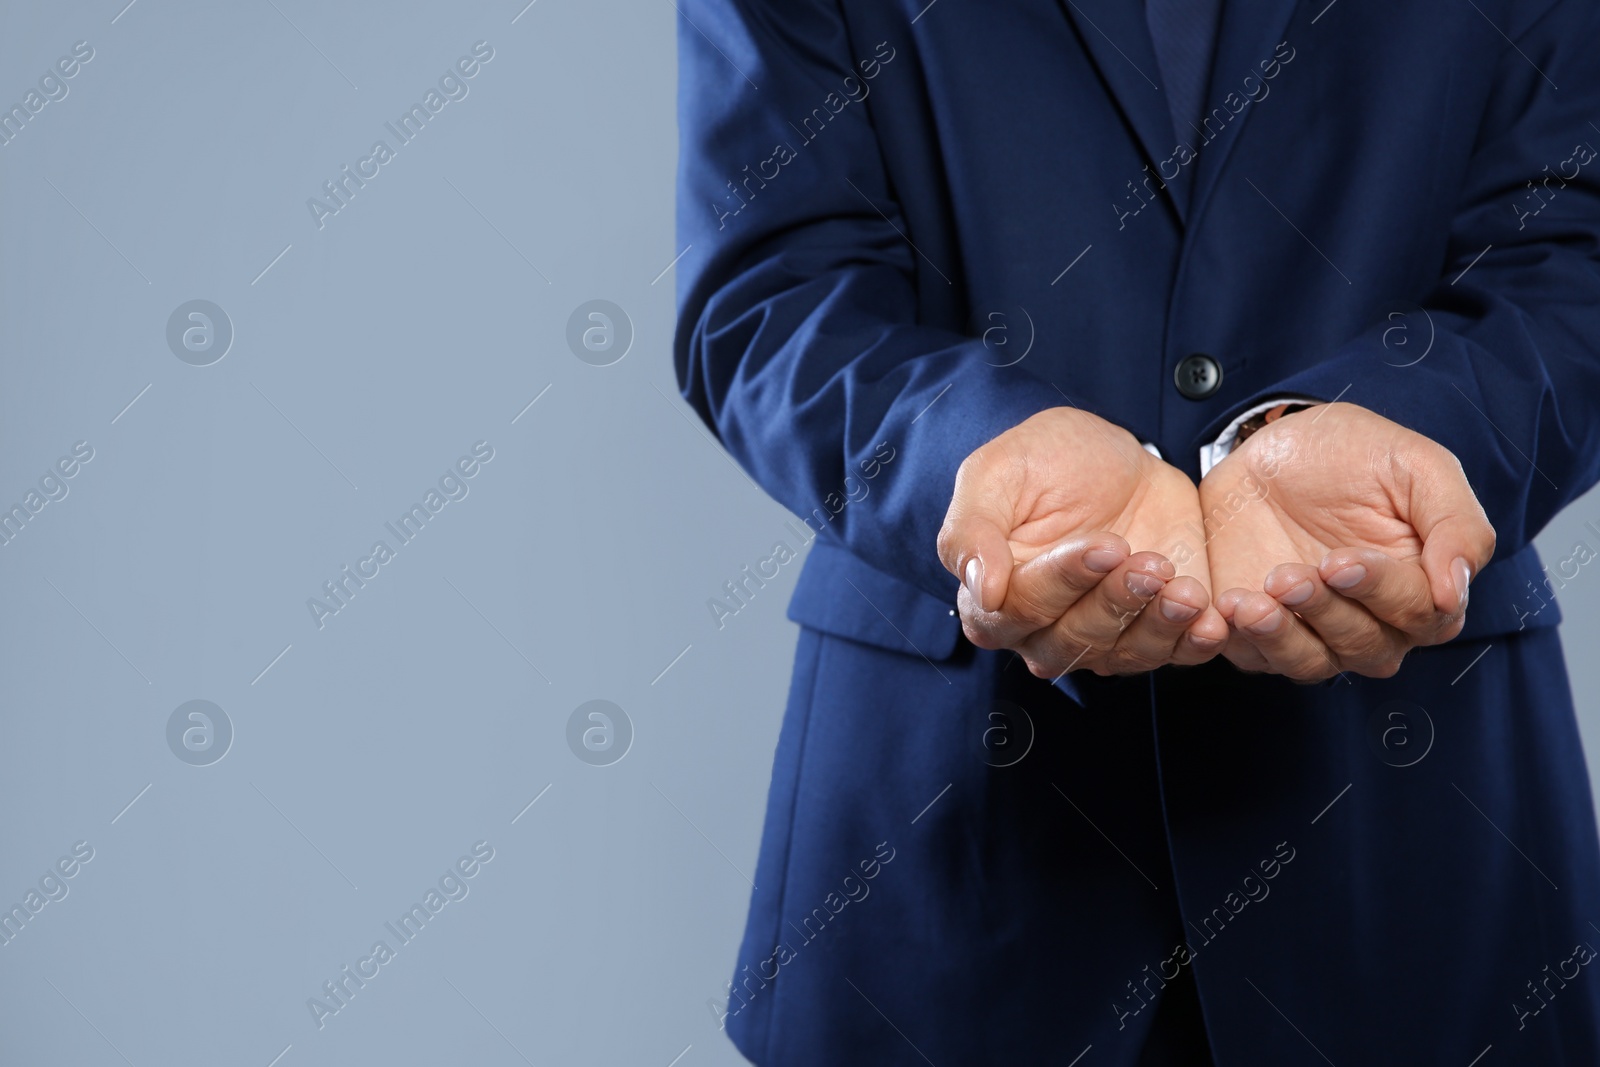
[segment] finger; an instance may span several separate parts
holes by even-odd
[[[1318,570],[1299,564],[1285,564],[1268,574],[1264,588],[1283,606],[1296,613],[1304,624],[1318,637],[1341,669],[1369,677],[1388,678],[1398,672],[1404,656],[1417,641],[1413,636],[1381,620],[1362,603],[1327,586]]]
[[[1182,576],[1167,583],[1117,638],[1110,659],[1117,673],[1132,673],[1152,670],[1171,662],[1181,640],[1209,605],[1209,597],[1203,585],[1194,577]]]
[[[990,649],[1014,647],[1027,636],[1054,624],[1069,608],[1128,557],[1126,542],[1116,534],[1092,534],[1062,541],[1035,558],[1013,568],[1004,603],[994,611],[980,611],[967,583],[962,584],[957,601],[966,635],[979,647]]]
[[[1267,673],[1272,669],[1263,654],[1234,627],[1233,622],[1239,603],[1250,594],[1249,590],[1233,587],[1216,597],[1213,606],[1224,619],[1229,628],[1229,636],[1220,654],[1242,671],[1254,673]]]
[[[1002,610],[1021,618],[1037,620],[1036,628],[1055,622],[1107,576],[1129,559],[1132,550],[1121,536],[1107,532],[1097,532],[1064,539],[1038,556],[1016,567],[1011,576],[1009,594]]]
[[[1365,676],[1388,677],[1397,671],[1400,660],[1412,642],[1407,635],[1381,622],[1360,602],[1344,596],[1324,583],[1318,569],[1302,564],[1283,564],[1271,571],[1264,584],[1265,591],[1282,606],[1295,613],[1317,636],[1342,668]]]
[[[1211,604],[1191,623],[1181,639],[1175,645],[1171,659],[1172,664],[1180,666],[1190,666],[1207,662],[1224,650],[1229,638],[1229,626],[1215,605]]]
[[[1005,601],[1014,564],[1008,536],[1012,528],[1010,517],[976,501],[962,499],[959,494],[952,504],[938,536],[938,554],[944,566],[961,581],[963,587],[971,595],[978,610],[989,610]]]
[[[1015,462],[1008,462],[1004,450],[997,452],[985,446],[968,456],[958,469],[949,507],[935,544],[942,564],[966,586],[980,610],[993,610],[1004,602],[1014,562],[1008,537],[1018,524],[1017,506],[1023,483]]]
[[[1466,611],[1470,583],[1492,556],[1495,540],[1494,532],[1485,521],[1480,524],[1469,520],[1452,519],[1434,526],[1430,535],[1425,536],[1421,565],[1429,580],[1431,593],[1436,608],[1442,615],[1455,616]]]
[[[1290,611],[1280,606],[1275,599],[1262,592],[1248,592],[1239,597],[1233,612],[1235,635],[1261,655],[1269,671],[1300,681],[1314,681],[1332,677],[1341,669],[1324,643]]]
[[[1453,616],[1465,612],[1469,582],[1491,561],[1496,541],[1496,534],[1454,457],[1449,455],[1450,464],[1442,468],[1438,477],[1418,482],[1410,494],[1410,522],[1424,542],[1421,565],[1428,577],[1435,607],[1442,615]]]
[[[1377,619],[1417,640],[1431,638],[1444,619],[1436,608],[1428,577],[1418,562],[1401,562],[1376,550],[1345,548],[1329,553],[1318,568],[1321,579],[1337,593],[1361,604]]]
[[[1025,658],[1048,668],[1058,664],[1057,673],[1081,662],[1086,667],[1092,666],[1100,673],[1108,673],[1103,662],[1113,650],[1120,635],[1176,574],[1176,569],[1165,557],[1153,552],[1140,552],[1129,557],[1068,609],[1054,625],[1032,636],[1019,647]]]
[[[1271,673],[1270,666],[1260,652],[1239,634],[1232,634],[1222,651],[1222,656],[1241,671],[1248,673]]]

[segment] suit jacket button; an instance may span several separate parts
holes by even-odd
[[[1175,384],[1181,395],[1192,400],[1204,400],[1215,394],[1220,387],[1223,375],[1221,365],[1211,356],[1197,352],[1185,358],[1175,367],[1174,378]]]

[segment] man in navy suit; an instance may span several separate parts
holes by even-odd
[[[1592,0],[1208,0],[680,0],[679,377],[684,394],[753,477],[806,521],[815,538],[788,612],[801,629],[744,945],[715,1013],[746,1057],[770,1064],[1600,1064],[1600,849],[1547,577],[1530,539],[1600,476],[1600,9]]]

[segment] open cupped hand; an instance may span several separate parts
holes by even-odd
[[[982,648],[1014,648],[1038,677],[1054,677],[1074,668],[1105,674],[1144,672],[1168,663],[1197,663],[1214,656],[1228,638],[1227,625],[1210,600],[1211,583],[1201,542],[1198,494],[1190,478],[1150,454],[1125,430],[1076,408],[1056,408],[1040,413],[975,451],[962,465],[938,545],[942,562],[963,581],[958,603],[965,633]]]
[[[1463,628],[1470,579],[1491,559],[1496,538],[1457,461],[1445,447],[1359,406],[1334,402],[1280,418],[1250,437],[1195,486],[1186,475],[1146,452],[1126,430],[1074,408],[1044,411],[976,450],[962,465],[939,541],[940,560],[963,581],[957,601],[966,635],[979,647],[1015,649],[1037,676],[1052,677],[1076,668],[1112,675],[1201,662],[1221,651],[1240,668],[1314,681],[1345,672],[1391,677],[1410,648],[1449,641]]]
[[[1377,677],[1391,677],[1410,648],[1441,643],[1459,634],[1464,621],[1468,582],[1492,557],[1495,536],[1454,455],[1437,443],[1357,405],[1337,403],[1313,407],[1274,421],[1233,451],[1200,482],[1199,493],[1216,605],[1231,627],[1224,655],[1240,667],[1313,682],[1346,671]]]

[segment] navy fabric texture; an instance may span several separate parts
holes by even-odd
[[[756,1064],[1013,1063],[1138,1064],[1172,968],[1193,978],[1215,1063],[1470,1063],[1490,1044],[1493,1063],[1600,1064],[1600,980],[1576,946],[1600,946],[1600,845],[1551,605],[1531,538],[1600,475],[1600,195],[1589,124],[1600,112],[1600,6],[1590,2],[1228,0],[1199,131],[1177,145],[1142,4],[1124,0],[1018,0],[999,7],[944,0],[681,0],[677,374],[686,398],[753,478],[818,532],[789,611],[802,627],[746,934],[725,1004],[727,1032]],[[951,613],[956,585],[933,551],[958,464],[973,449],[1040,410],[1072,403],[1120,424],[1197,478],[1199,446],[1255,401],[1284,394],[1358,403],[1441,442],[1456,454],[1499,535],[1495,560],[1474,582],[1468,630],[1452,644],[1413,653],[1397,676],[1304,686],[1215,664],[1127,679],[1034,680],[1014,657],[973,649]],[[1197,351],[1222,363],[1221,388],[1201,402],[1177,394],[1173,368]],[[991,730],[1031,732],[1023,758],[998,767]],[[1010,332],[1008,348],[992,344],[996,313]],[[1173,199],[1170,181],[1192,182],[1192,200]],[[1395,747],[1397,722],[1419,749]]]
[[[1159,63],[1159,81],[1166,95],[1176,137],[1186,140],[1194,134],[1205,135],[1201,122],[1223,0],[1146,0],[1146,17],[1153,48]],[[1192,183],[1183,182],[1181,196],[1187,193]]]

